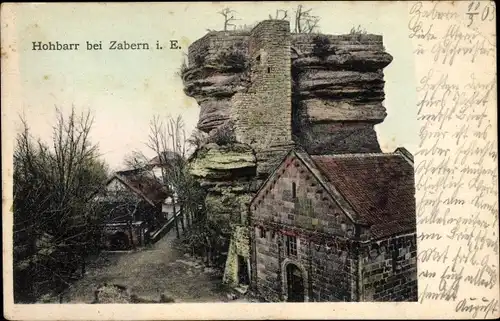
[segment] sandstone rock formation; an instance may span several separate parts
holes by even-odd
[[[383,70],[392,60],[392,56],[385,52],[381,36],[371,35],[353,35],[337,36],[315,35],[297,35],[292,41],[292,48],[297,48],[295,56],[292,61],[292,71],[294,87],[294,98],[292,102],[294,118],[294,133],[298,143],[306,148],[309,153],[314,154],[361,152],[381,152],[373,126],[383,121],[386,116],[385,109],[382,103],[384,99],[384,89]]]
[[[214,143],[208,143],[198,150],[191,164],[191,173],[201,181],[201,185],[207,190],[207,196],[205,201],[207,210],[213,220],[219,224],[225,232],[230,233],[230,223],[234,222],[239,224],[241,221],[241,217],[245,212],[245,206],[250,200],[257,187],[255,181],[257,162],[253,149],[248,145],[237,143],[220,146]]]

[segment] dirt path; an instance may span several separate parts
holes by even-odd
[[[206,269],[200,262],[188,257],[184,257],[173,245],[175,238],[175,231],[172,230],[164,237],[150,248],[133,252],[111,253],[102,253],[95,262],[89,265],[85,276],[74,283],[63,298],[64,303],[91,303],[94,298],[94,292],[98,286],[105,283],[110,284],[116,284],[127,287],[131,293],[145,299],[158,300],[162,293],[178,302],[219,302],[227,300],[224,289],[221,285],[220,275],[215,275],[211,269]]]

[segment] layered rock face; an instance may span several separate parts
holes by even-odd
[[[282,143],[286,145],[292,140],[285,129],[290,121],[294,141],[313,154],[360,152],[381,152],[373,126],[385,120],[386,113],[382,103],[384,99],[384,87],[383,70],[392,60],[392,56],[384,51],[382,35],[358,34],[346,35],[290,34],[285,21],[264,21],[249,32],[211,32],[189,47],[189,67],[183,76],[186,94],[196,99],[200,106],[199,129],[209,133],[231,119],[236,120],[236,129],[244,133],[239,135],[243,142],[253,144],[256,140],[262,145],[274,145],[265,139],[280,136],[285,137]],[[290,98],[283,94],[290,92]],[[292,119],[282,119],[288,116]],[[261,136],[267,132],[267,137]]]
[[[293,113],[294,117],[294,133],[298,143],[303,146],[311,154],[381,152],[374,129],[374,125],[383,121],[386,116],[385,108],[382,103],[384,99],[384,89],[383,70],[392,60],[392,56],[385,52],[382,42],[382,36],[372,35],[351,35],[333,36],[332,35],[294,35],[292,42],[292,48],[295,52],[292,62],[292,72],[294,83]]]
[[[250,32],[212,32],[192,44],[189,49],[189,64],[182,74],[186,94],[196,99],[200,107],[199,129],[209,134],[209,141],[216,142],[215,136],[219,135],[224,126],[231,122],[235,141],[223,145],[211,143],[202,148],[201,157],[197,156],[193,163],[193,172],[208,189],[207,208],[212,219],[229,222],[221,225],[229,229],[230,222],[245,221],[247,203],[262,181],[292,146],[292,131],[291,98],[292,94],[290,41],[289,22],[275,20],[262,22]],[[238,158],[249,160],[251,154],[255,161],[243,170]],[[223,163],[225,168],[212,168]]]
[[[187,95],[196,99],[200,107],[200,114],[197,127],[204,132],[208,133],[222,125],[231,118],[231,98],[236,93],[244,90],[249,86],[248,65],[248,33],[218,32],[211,32],[191,45],[188,54],[188,67],[183,71],[182,76],[185,87],[184,90]]]

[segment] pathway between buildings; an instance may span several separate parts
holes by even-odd
[[[169,233],[151,247],[139,251],[115,253],[101,253],[97,259],[88,266],[85,276],[73,284],[63,297],[63,303],[91,303],[94,298],[94,292],[101,284],[116,284],[127,287],[132,294],[144,299],[158,301],[161,294],[174,299],[177,302],[216,302],[227,301],[226,292],[221,283],[221,276],[216,274],[214,270],[206,268],[200,262],[190,257],[186,257],[173,246],[175,239],[175,232],[173,228]]]

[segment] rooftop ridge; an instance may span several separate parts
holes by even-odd
[[[396,156],[401,156],[401,154],[397,152],[391,152],[387,153],[358,153],[328,154],[322,154],[315,155],[313,154],[309,156],[314,157],[322,157],[339,158],[360,157],[375,157]]]

